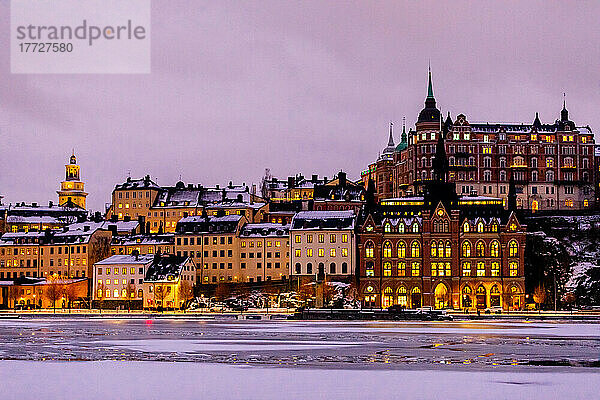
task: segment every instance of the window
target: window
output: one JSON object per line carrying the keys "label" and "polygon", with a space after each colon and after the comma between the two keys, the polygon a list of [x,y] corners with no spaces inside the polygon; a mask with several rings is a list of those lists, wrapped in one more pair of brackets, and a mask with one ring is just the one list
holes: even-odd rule
{"label": "window", "polygon": [[336,265],[335,263],[331,263],[330,265],[330,269],[329,273],[332,274],[336,274]]}
{"label": "window", "polygon": [[499,242],[496,240],[494,240],[490,245],[490,253],[491,257],[499,257]]}
{"label": "window", "polygon": [[365,274],[367,277],[371,277],[374,276],[374,263],[372,262],[368,262],[367,261],[365,270]]}
{"label": "window", "polygon": [[[431,257],[435,257],[434,258],[438,256],[437,253],[437,243],[434,241],[432,241],[431,244]],[[443,252],[443,249],[442,250]]]}
{"label": "window", "polygon": [[299,249],[295,249],[295,256],[297,257],[301,257],[301,250]]}
{"label": "window", "polygon": [[471,256],[471,247],[470,242],[466,241],[462,243],[462,257],[464,257],[466,258]]}
{"label": "window", "polygon": [[318,256],[320,257],[324,257],[324,250],[323,248],[319,248],[318,251]]}
{"label": "window", "polygon": [[480,277],[484,277],[485,275],[485,264],[482,262],[478,262],[477,265],[477,276]]}
{"label": "window", "polygon": [[448,241],[446,241],[445,252],[445,256],[446,258],[450,258],[451,256],[451,243],[448,239]]}
{"label": "window", "polygon": [[370,241],[365,244],[365,256],[369,258],[373,258],[374,256],[374,246],[373,242]]}
{"label": "window", "polygon": [[348,234],[342,234],[342,243],[347,243],[348,241]]}
{"label": "window", "polygon": [[470,231],[470,227],[468,222],[466,220],[463,225],[463,232],[468,233]]}
{"label": "window", "polygon": [[513,261],[509,263],[509,275],[512,277],[517,276],[518,268],[518,263]]}
{"label": "window", "polygon": [[397,268],[398,276],[405,276],[406,270],[406,263],[401,261],[402,262],[398,262]]}
{"label": "window", "polygon": [[389,277],[391,276],[392,268],[392,264],[389,262],[385,262],[383,265],[383,276],[385,277]]}
{"label": "window", "polygon": [[463,262],[462,267],[462,275],[466,277],[471,276],[471,263],[469,262]]}
{"label": "window", "polygon": [[411,275],[414,276],[419,276],[420,274],[420,264],[417,262],[413,262],[411,266]]}
{"label": "window", "polygon": [[411,245],[411,257],[416,258],[416,257],[420,257],[420,245],[417,241],[413,241],[413,242]]}
{"label": "window", "polygon": [[388,258],[392,257],[392,246],[390,242],[388,241],[387,240],[384,244],[383,249],[383,257]]}
{"label": "window", "polygon": [[308,257],[312,257],[313,255],[313,249],[308,249],[306,250],[307,256]]}
{"label": "window", "polygon": [[419,231],[419,226],[417,222],[414,222],[412,225],[412,232],[414,233],[418,233]]}
{"label": "window", "polygon": [[483,233],[484,231],[484,225],[482,221],[479,221],[477,224],[477,232],[479,233]]}
{"label": "window", "polygon": [[509,243],[509,257],[517,257],[518,251],[518,245],[516,241],[515,240],[511,240]]}
{"label": "window", "polygon": [[478,241],[476,247],[476,253],[477,257],[484,257],[485,255],[485,246],[483,242],[482,241]]}
{"label": "window", "polygon": [[391,224],[388,222],[386,222],[384,226],[384,232],[387,233],[391,232]]}
{"label": "window", "polygon": [[406,245],[404,241],[399,241],[397,245],[397,253],[399,258],[403,258],[406,257]]}
{"label": "window", "polygon": [[491,267],[491,275],[494,277],[498,277],[500,274],[500,270],[499,263],[497,262],[492,262]]}
{"label": "window", "polygon": [[336,250],[335,248],[331,248],[330,251],[330,256],[332,257],[336,257]]}
{"label": "window", "polygon": [[324,243],[324,234],[319,234],[318,237],[318,243]]}

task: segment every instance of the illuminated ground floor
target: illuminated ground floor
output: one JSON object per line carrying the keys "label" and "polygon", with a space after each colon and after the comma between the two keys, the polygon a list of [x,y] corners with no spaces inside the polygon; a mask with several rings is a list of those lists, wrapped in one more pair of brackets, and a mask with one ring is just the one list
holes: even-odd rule
{"label": "illuminated ground floor", "polygon": [[484,310],[490,308],[500,308],[505,311],[514,310],[522,310],[524,305],[524,278],[485,278],[481,277],[461,278],[448,278],[444,279],[423,277],[391,277],[381,278],[365,277],[361,279],[359,290],[362,306],[368,308],[386,308],[396,304],[409,308],[431,307],[437,309],[474,310]]}

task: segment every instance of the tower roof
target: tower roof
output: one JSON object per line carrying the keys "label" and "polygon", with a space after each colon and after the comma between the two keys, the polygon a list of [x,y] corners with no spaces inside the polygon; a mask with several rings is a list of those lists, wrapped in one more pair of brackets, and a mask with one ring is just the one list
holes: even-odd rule
{"label": "tower roof", "polygon": [[393,138],[393,122],[390,122],[389,133],[389,137],[387,147],[383,150],[383,154],[389,154],[394,152],[395,146]]}
{"label": "tower roof", "polygon": [[433,90],[431,69],[429,66],[428,75],[428,93],[425,102],[425,108],[421,110],[417,122],[430,122],[439,123],[441,117],[440,112],[436,107],[436,101],[434,97]]}

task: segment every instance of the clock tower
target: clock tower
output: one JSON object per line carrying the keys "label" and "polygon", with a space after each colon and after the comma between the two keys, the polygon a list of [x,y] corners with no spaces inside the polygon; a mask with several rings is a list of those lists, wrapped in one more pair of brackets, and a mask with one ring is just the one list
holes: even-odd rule
{"label": "clock tower", "polygon": [[80,167],[77,163],[75,155],[73,150],[72,156],[70,157],[69,164],[65,165],[66,171],[65,180],[61,184],[61,189],[57,193],[59,197],[59,206],[68,206],[72,207],[75,206],[84,209],[86,208],[86,198],[87,194],[84,190],[84,184],[80,179]]}

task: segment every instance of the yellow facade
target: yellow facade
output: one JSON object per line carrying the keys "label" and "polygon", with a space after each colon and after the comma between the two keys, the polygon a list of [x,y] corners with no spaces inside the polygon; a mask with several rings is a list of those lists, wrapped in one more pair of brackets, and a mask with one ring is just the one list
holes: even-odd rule
{"label": "yellow facade", "polygon": [[61,189],[57,193],[59,197],[59,205],[62,206],[66,204],[71,203],[83,209],[86,209],[86,198],[87,194],[84,190],[84,184],[80,179],[80,167],[77,163],[75,155],[73,154],[70,159],[70,163],[65,166],[66,172],[65,177],[65,181],[61,182]]}

